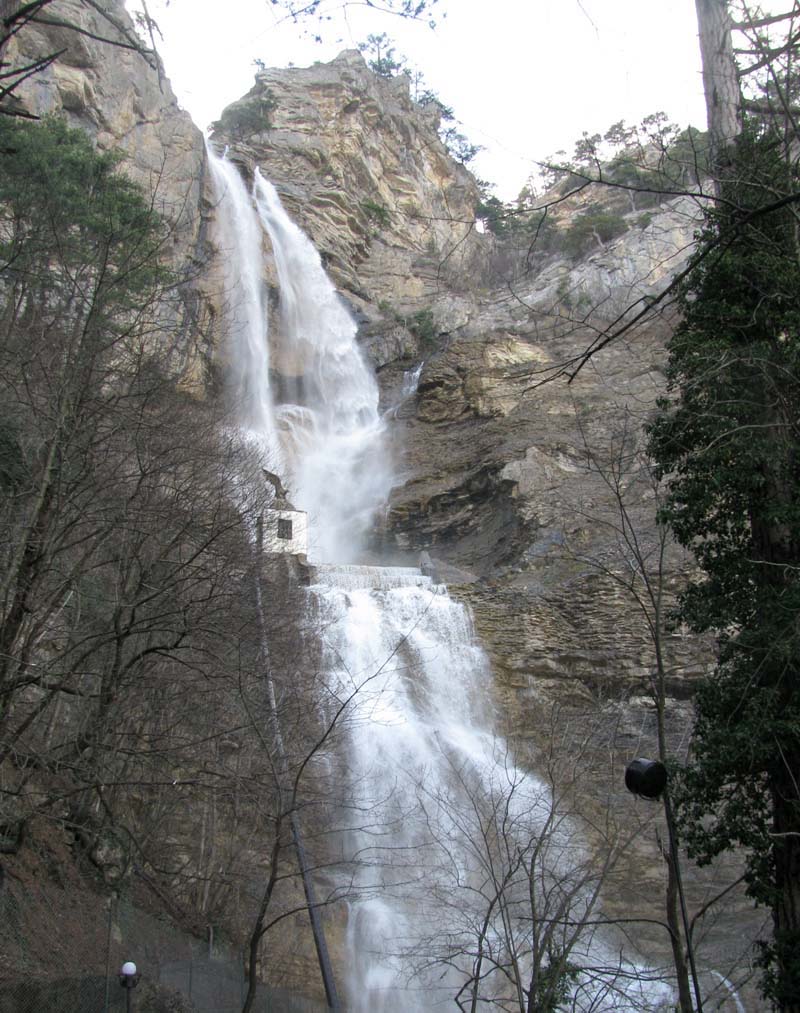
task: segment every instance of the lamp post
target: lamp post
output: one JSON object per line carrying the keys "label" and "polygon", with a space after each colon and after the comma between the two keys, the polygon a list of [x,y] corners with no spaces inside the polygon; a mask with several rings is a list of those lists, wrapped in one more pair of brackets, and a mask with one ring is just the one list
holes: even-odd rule
{"label": "lamp post", "polygon": [[683,923],[686,947],[691,973],[697,1012],[702,1013],[703,1009],[685,898],[683,888],[677,839],[667,785],[668,778],[667,769],[661,761],[641,757],[633,760],[627,765],[625,773],[625,785],[631,793],[649,800],[662,799],[668,831],[670,856],[675,876]]}
{"label": "lamp post", "polygon": [[126,961],[122,966],[119,973],[119,980],[120,986],[126,989],[126,1013],[131,1013],[132,1009],[132,990],[135,988],[139,981],[136,964],[131,961]]}

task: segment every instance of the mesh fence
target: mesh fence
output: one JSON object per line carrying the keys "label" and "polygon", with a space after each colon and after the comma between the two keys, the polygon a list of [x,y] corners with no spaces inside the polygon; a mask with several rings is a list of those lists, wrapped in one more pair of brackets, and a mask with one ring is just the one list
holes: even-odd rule
{"label": "mesh fence", "polygon": [[21,0],[0,0],[0,20],[4,20],[16,11],[21,6]]}
{"label": "mesh fence", "polygon": [[[17,883],[7,876],[0,890],[0,1013],[115,1013],[126,1010],[127,995],[117,976],[123,961],[134,960],[141,978],[129,997],[134,1013],[240,1013],[246,992],[242,956],[231,949],[194,938],[126,902],[108,899],[77,888],[58,888],[49,883]],[[319,1013],[327,1007],[284,991],[260,986],[255,1013]]]}

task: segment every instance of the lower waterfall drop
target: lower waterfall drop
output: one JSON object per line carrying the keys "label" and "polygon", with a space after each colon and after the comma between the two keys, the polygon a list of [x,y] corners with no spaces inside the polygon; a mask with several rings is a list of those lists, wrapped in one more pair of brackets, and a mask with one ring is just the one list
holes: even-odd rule
{"label": "lower waterfall drop", "polygon": [[[569,816],[544,783],[516,767],[504,741],[491,732],[494,723],[488,690],[491,674],[487,658],[476,641],[469,611],[416,569],[349,566],[315,568],[311,590],[325,629],[325,655],[331,674],[346,691],[361,683],[350,728],[347,768],[366,827],[354,825],[348,834],[356,894],[348,919],[345,989],[352,1013],[414,1013],[454,1007],[456,995],[468,996],[470,978],[476,974],[482,988],[475,1010],[495,1009],[502,994],[513,1003],[499,1008],[526,1009],[528,1003],[508,994],[508,969],[517,964],[516,976],[529,988],[531,970],[526,961],[533,948],[529,893],[530,869],[550,908],[544,921],[591,922],[600,879],[586,873],[592,861]],[[672,1009],[672,991],[657,975],[622,959],[614,947],[589,926],[585,933],[565,934],[570,950],[564,997],[575,1011],[655,1011]],[[483,946],[483,967],[476,968],[476,950]]]}
{"label": "lower waterfall drop", "polygon": [[[314,537],[309,598],[320,619],[323,662],[331,680],[346,694],[358,687],[348,725],[347,755],[331,758],[346,778],[353,816],[342,828],[341,841],[349,856],[353,884],[339,984],[353,1013],[409,1013],[456,1006],[456,995],[471,1009],[514,1008],[531,979],[532,926],[526,862],[546,853],[535,873],[543,890],[561,892],[572,920],[590,912],[598,894],[583,879],[586,852],[565,815],[556,812],[548,786],[516,768],[505,743],[494,735],[488,662],[474,635],[469,611],[416,568],[358,566],[362,540],[392,484],[386,459],[376,383],[356,343],[356,326],[326,275],[310,241],[287,216],[273,187],[256,170],[252,202],[230,173],[238,174],[209,151],[215,179],[222,190],[219,217],[232,223],[224,233],[234,276],[253,279],[262,267],[238,262],[257,255],[254,229],[264,229],[272,244],[281,288],[280,341],[296,380],[281,395],[253,389],[270,381],[263,284],[252,281],[237,290],[242,300],[252,299],[233,332],[236,382],[242,386],[243,426],[251,431],[262,411],[264,445],[273,449],[297,507],[308,511]],[[612,945],[591,930],[571,943],[558,992],[577,1010],[666,1010],[672,990],[655,976],[622,961]],[[553,962],[557,958],[558,936],[551,938]],[[477,982],[482,995],[468,1002]],[[607,976],[586,968],[608,967]]]}

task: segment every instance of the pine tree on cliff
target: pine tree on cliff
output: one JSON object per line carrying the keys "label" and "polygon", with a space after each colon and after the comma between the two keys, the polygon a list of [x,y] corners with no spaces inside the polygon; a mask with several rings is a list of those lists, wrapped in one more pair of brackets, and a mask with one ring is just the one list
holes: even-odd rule
{"label": "pine tree on cliff", "polygon": [[789,1013],[800,1011],[800,586],[800,312],[797,299],[800,284],[795,209],[800,199],[800,177],[773,122],[745,121],[743,133],[716,149],[723,171],[717,182],[719,201],[707,215],[700,245],[680,293],[683,319],[669,346],[668,393],[650,430],[650,448],[661,474],[668,477],[669,497],[662,516],[681,544],[692,549],[704,575],[684,594],[680,616],[697,631],[712,630],[719,636],[717,667],[699,691],[691,763],[683,773],[678,793],[683,836],[691,855],[704,864],[731,847],[745,849],[747,892],[773,912],[773,939],[762,944],[763,992],[776,1008]]}

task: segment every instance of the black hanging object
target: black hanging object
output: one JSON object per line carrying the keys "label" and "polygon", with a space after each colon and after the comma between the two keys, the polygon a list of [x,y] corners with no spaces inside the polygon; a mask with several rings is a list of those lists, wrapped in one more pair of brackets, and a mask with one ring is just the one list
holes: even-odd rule
{"label": "black hanging object", "polygon": [[638,758],[631,761],[626,768],[625,775],[625,783],[628,790],[637,795],[649,799],[658,799],[665,789],[667,782],[667,772],[664,764],[657,760],[652,760],[645,758]]}

